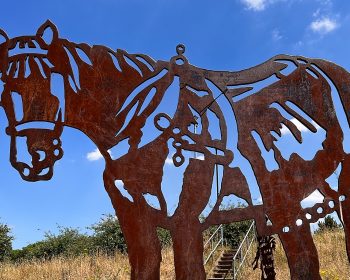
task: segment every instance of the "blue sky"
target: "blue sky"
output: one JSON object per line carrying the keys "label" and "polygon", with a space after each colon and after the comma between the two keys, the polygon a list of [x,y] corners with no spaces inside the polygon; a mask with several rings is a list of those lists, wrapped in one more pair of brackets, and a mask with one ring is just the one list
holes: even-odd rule
{"label": "blue sky", "polygon": [[[140,52],[149,55],[155,59],[168,60],[175,54],[175,48],[178,43],[186,44],[186,55],[191,63],[203,68],[223,70],[239,70],[259,64],[277,54],[291,54],[322,58],[333,61],[350,70],[349,42],[350,18],[350,1],[330,0],[222,0],[218,1],[198,0],[162,0],[144,1],[128,0],[42,1],[4,1],[1,7],[0,28],[4,29],[10,37],[33,34],[46,19],[53,21],[59,29],[61,37],[77,42],[106,45],[115,49],[120,48],[132,53]],[[44,232],[50,230],[55,231],[57,225],[79,227],[83,230],[87,226],[99,220],[103,213],[113,213],[109,199],[104,190],[102,179],[104,164],[98,153],[94,144],[82,132],[66,127],[62,138],[65,155],[55,168],[55,174],[51,182],[25,183],[9,163],[9,138],[4,132],[7,122],[4,112],[0,110],[0,168],[2,178],[0,188],[0,220],[10,225],[15,236],[14,247],[19,248],[31,242],[42,239]],[[304,146],[298,147],[284,143],[291,136],[286,130],[280,148],[285,149],[286,157],[293,147],[303,153],[310,152]],[[164,170],[167,175],[167,180],[175,183],[182,171],[173,169],[169,163]],[[316,136],[301,128],[308,143],[314,143],[322,139],[322,131]],[[168,193],[169,205],[176,205],[176,191]],[[254,191],[255,201],[259,200],[258,193]],[[251,182],[253,178],[246,178]]]}

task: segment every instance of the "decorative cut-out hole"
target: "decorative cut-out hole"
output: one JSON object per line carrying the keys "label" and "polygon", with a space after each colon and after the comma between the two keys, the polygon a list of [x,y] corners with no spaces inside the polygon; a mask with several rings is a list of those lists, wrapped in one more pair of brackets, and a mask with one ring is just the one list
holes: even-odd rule
{"label": "decorative cut-out hole", "polygon": [[197,95],[197,96],[202,97],[207,96],[210,94],[206,91],[202,90],[197,90],[187,85],[186,88]]}
{"label": "decorative cut-out hole", "polygon": [[154,69],[154,68],[146,59],[141,56],[138,55],[137,54],[136,59],[146,65],[149,69],[149,70],[153,71]]}
{"label": "decorative cut-out hole", "polygon": [[156,121],[159,127],[162,127],[160,128],[165,129],[169,127],[170,125],[170,120],[164,116],[160,116],[159,119],[157,115],[156,117]]}
{"label": "decorative cut-out hole", "polygon": [[138,114],[139,115],[140,115],[147,109],[154,98],[156,93],[157,93],[157,91],[156,87],[152,87],[150,91],[148,93],[145,99],[142,104],[142,106]]}
{"label": "decorative cut-out hole", "polygon": [[287,233],[291,230],[290,229],[288,226],[284,226],[286,227],[283,227],[282,231],[284,232],[282,233]]}
{"label": "decorative cut-out hole", "polygon": [[297,68],[296,64],[294,62],[286,60],[274,60],[277,62],[282,62],[283,64],[287,64],[287,67],[280,71],[280,73],[286,76],[287,76],[296,70]]}
{"label": "decorative cut-out hole", "polygon": [[174,142],[173,146],[174,145],[176,147],[181,147],[181,142]]}
{"label": "decorative cut-out hole", "polygon": [[185,63],[183,59],[182,58],[178,58],[177,60],[176,58],[176,64],[179,65],[183,65]]}
{"label": "decorative cut-out hole", "polygon": [[335,204],[334,201],[329,201],[328,204],[330,208],[334,208]]}
{"label": "decorative cut-out hole", "polygon": [[28,176],[30,174],[30,170],[28,168],[24,168],[22,173],[23,173],[24,176]]}
{"label": "decorative cut-out hole", "polygon": [[39,161],[41,161],[45,159],[46,155],[45,151],[39,150],[36,151],[39,156]]}
{"label": "decorative cut-out hole", "polygon": [[346,197],[345,195],[341,195],[340,197],[339,195],[339,201],[341,202],[345,201]]}
{"label": "decorative cut-out hole", "polygon": [[324,197],[317,188],[314,192],[313,192],[308,196],[301,201],[300,204],[303,209],[310,207],[312,207],[316,204],[319,203],[323,203],[324,199]]}
{"label": "decorative cut-out hole", "polygon": [[72,78],[72,82],[76,85],[77,89],[80,89],[80,81],[79,68],[73,56],[67,47],[64,47],[65,50],[69,58],[70,63],[73,74],[73,78],[70,76]]}
{"label": "decorative cut-out hole", "polygon": [[323,208],[322,207],[318,207],[317,209],[317,213],[320,214],[324,213],[323,212]]}
{"label": "decorative cut-out hole", "polygon": [[121,108],[118,110],[117,115],[121,113],[130,103],[134,102],[134,101],[140,93],[152,84],[162,79],[168,72],[166,69],[164,69],[155,76],[151,78],[146,80],[138,86],[129,94],[127,98],[124,102]]}
{"label": "decorative cut-out hole", "polygon": [[133,119],[133,118],[135,115],[138,107],[139,101],[137,101],[128,112],[122,127],[120,129],[116,135],[116,136],[123,132],[123,131],[130,123]]}
{"label": "decorative cut-out hole", "polygon": [[54,155],[57,156],[61,155],[60,154],[60,150],[59,149],[55,149],[54,151]]}
{"label": "decorative cut-out hole", "polygon": [[303,223],[302,219],[297,219],[296,221],[296,225],[299,226],[301,226]]}
{"label": "decorative cut-out hole", "polygon": [[127,63],[135,70],[139,72],[140,76],[143,76],[143,74],[141,70],[135,62],[130,59],[130,58],[125,55],[123,55],[124,58]]}
{"label": "decorative cut-out hole", "polygon": [[307,64],[308,62],[306,60],[299,58],[297,60],[298,63],[303,64]]}
{"label": "decorative cut-out hole", "polygon": [[63,76],[60,74],[54,72],[52,73],[51,74],[50,86],[51,88],[51,93],[57,97],[59,101],[60,107],[60,108],[63,112],[62,117],[64,121],[65,103],[65,97],[64,80]]}
{"label": "decorative cut-out hole", "polygon": [[38,175],[43,176],[48,174],[50,170],[50,168],[46,167],[48,168],[46,168],[42,170],[41,171]]}
{"label": "decorative cut-out hole", "polygon": [[330,188],[337,192],[338,192],[339,184],[339,175],[341,174],[342,168],[342,163],[340,162],[337,167],[333,172],[325,181],[329,184]]}
{"label": "decorative cut-out hole", "polygon": [[312,219],[312,215],[308,213],[305,214],[306,219],[311,220]]}
{"label": "decorative cut-out hole", "polygon": [[210,134],[212,139],[214,140],[215,139],[221,140],[222,139],[222,135],[220,127],[220,121],[216,114],[211,110],[209,109],[205,112],[207,112],[207,116],[209,124],[208,129],[209,134]]}
{"label": "decorative cut-out hole", "polygon": [[53,145],[55,145],[55,146],[59,144],[59,143],[58,139],[54,139],[53,141]]}
{"label": "decorative cut-out hole", "polygon": [[110,154],[113,160],[118,159],[128,153],[130,146],[128,142],[129,140],[129,138],[125,138],[119,142],[114,146],[109,149],[108,151]]}
{"label": "decorative cut-out hole", "polygon": [[194,140],[190,137],[187,135],[185,135],[180,138],[184,141],[186,141],[190,144],[195,144]]}
{"label": "decorative cut-out hole", "polygon": [[176,126],[173,130],[173,133],[176,134],[180,133],[180,129],[177,127]]}
{"label": "decorative cut-out hole", "polygon": [[257,144],[257,145],[261,152],[261,156],[262,156],[265,162],[266,169],[271,172],[271,171],[280,169],[279,168],[279,166],[274,156],[274,152],[272,148],[268,151],[267,151],[260,135],[259,135],[255,130],[251,132],[252,135]]}
{"label": "decorative cut-out hole", "polygon": [[133,198],[125,188],[124,183],[122,180],[115,180],[115,185],[118,190],[119,190],[121,194],[131,202],[134,202]]}
{"label": "decorative cut-out hole", "polygon": [[[37,57],[34,58],[34,59],[38,67],[40,72],[41,72],[43,78],[44,76],[45,80],[47,77],[45,72],[43,68],[41,60]],[[18,68],[17,70],[19,70]]]}
{"label": "decorative cut-out hole", "polygon": [[315,72],[314,73],[311,69],[307,68],[306,70],[310,75],[316,79],[318,79],[318,77]]}
{"label": "decorative cut-out hole", "polygon": [[233,194],[228,195],[224,196],[220,205],[219,208],[220,211],[225,211],[232,210],[232,208],[244,208],[248,206],[248,205],[247,201]]}
{"label": "decorative cut-out hole", "polygon": [[[254,94],[275,83],[279,81],[279,79],[275,76],[277,75],[273,75],[268,78],[259,82],[258,82],[251,84],[244,85],[244,87],[252,87],[252,89],[245,91],[241,94],[237,95],[232,98],[233,102],[237,102]],[[240,86],[233,86],[227,85],[228,89],[236,89],[242,87]]]}
{"label": "decorative cut-out hole", "polygon": [[21,121],[23,118],[23,106],[22,97],[19,93],[15,92],[11,92],[11,95],[14,107],[15,115],[15,117],[17,121]]}
{"label": "decorative cut-out hole", "polygon": [[205,158],[204,154],[200,152],[195,151],[194,154],[194,158],[198,160],[204,160]]}
{"label": "decorative cut-out hole", "polygon": [[113,62],[113,63],[117,70],[119,70],[119,72],[122,72],[121,68],[119,64],[119,62],[115,54],[110,51],[108,51],[109,54]]}
{"label": "decorative cut-out hole", "polygon": [[91,60],[90,59],[85,52],[86,51],[81,50],[83,49],[77,48],[76,49],[77,53],[81,60],[83,61],[91,66],[92,64]]}
{"label": "decorative cut-out hole", "polygon": [[46,58],[42,58],[44,62],[45,62],[47,66],[51,68],[55,66]]}
{"label": "decorative cut-out hole", "polygon": [[158,210],[162,210],[161,209],[158,197],[154,195],[147,193],[145,194],[143,194],[143,196],[145,199],[148,205],[149,205],[153,208]]}

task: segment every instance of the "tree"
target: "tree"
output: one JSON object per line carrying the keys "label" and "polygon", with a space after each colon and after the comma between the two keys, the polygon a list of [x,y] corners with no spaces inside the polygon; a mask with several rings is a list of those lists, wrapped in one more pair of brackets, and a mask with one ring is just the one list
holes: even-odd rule
{"label": "tree", "polygon": [[126,252],[127,247],[125,241],[120,225],[116,217],[110,214],[108,214],[97,223],[91,226],[90,229],[94,231],[93,236],[93,247],[95,251],[101,251],[109,255],[114,255],[117,250],[123,253]]}
{"label": "tree", "polygon": [[0,261],[3,261],[10,257],[12,249],[12,240],[15,238],[12,236],[11,229],[8,225],[1,223],[0,224]]}
{"label": "tree", "polygon": [[328,230],[333,230],[341,228],[341,225],[336,222],[334,218],[330,215],[327,215],[324,220],[322,223],[322,221],[318,222],[318,230],[317,228],[316,233],[320,233],[325,231]]}

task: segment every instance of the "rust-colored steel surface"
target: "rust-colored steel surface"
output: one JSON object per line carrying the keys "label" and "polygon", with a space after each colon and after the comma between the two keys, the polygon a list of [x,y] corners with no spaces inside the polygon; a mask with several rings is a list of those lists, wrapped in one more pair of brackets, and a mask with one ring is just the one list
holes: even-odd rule
{"label": "rust-colored steel surface", "polygon": [[[53,175],[53,166],[63,155],[60,137],[64,126],[74,127],[86,134],[97,146],[106,161],[103,177],[105,188],[108,193],[125,236],[131,268],[131,279],[159,279],[161,256],[161,249],[157,234],[157,226],[169,230],[173,241],[176,279],[206,279],[203,263],[203,231],[212,225],[255,219],[259,237],[278,234],[287,256],[292,280],[320,279],[318,255],[310,231],[310,224],[330,213],[336,211],[342,219],[346,237],[348,256],[350,252],[349,224],[350,220],[350,158],[343,148],[343,133],[334,103],[335,97],[341,101],[343,111],[348,121],[350,112],[350,74],[340,66],[324,60],[284,55],[278,55],[257,66],[237,72],[205,70],[191,65],[184,55],[185,48],[182,44],[176,48],[177,54],[168,61],[156,61],[146,55],[129,53],[119,49],[115,51],[104,46],[73,43],[60,37],[56,27],[47,20],[34,35],[10,38],[4,31],[0,31],[0,76],[4,87],[1,97],[1,105],[5,110],[9,123],[6,133],[11,137],[10,162],[25,181],[49,180]],[[281,128],[285,127],[296,140],[302,143],[304,139],[296,120],[313,133],[320,128],[326,131],[322,146],[312,158],[306,159],[294,152],[287,160],[276,146],[276,141],[281,135]],[[174,166],[184,168],[182,187],[177,208],[171,215],[162,188],[164,166],[170,158]],[[232,164],[236,157],[244,158],[251,166],[262,197],[262,205],[254,204],[249,186],[241,169]],[[217,202],[206,219],[198,219],[210,199],[216,165],[221,165],[223,171]],[[232,194],[246,201],[247,207],[222,211],[220,206],[225,198]],[[172,103],[177,106],[173,115],[157,109],[176,81],[179,85],[172,93]],[[17,143],[24,136],[32,159],[28,164],[17,158]],[[324,196],[323,202],[310,207],[301,207],[301,201],[317,190]],[[326,181],[340,164],[339,188],[334,191]],[[55,95],[51,80],[58,75],[64,86],[64,96],[60,98]],[[127,144],[128,151],[116,160],[108,151],[122,143]],[[150,123],[157,133],[145,145],[143,139],[147,136],[144,127]],[[275,168],[268,167],[262,150],[274,154]],[[216,118],[220,131],[215,137],[210,129],[212,115]],[[159,201],[159,207],[152,206],[144,199],[147,193]],[[52,128],[38,128],[36,122],[50,123]],[[229,137],[236,139],[236,148],[228,147]],[[200,153],[201,157],[186,158],[186,153]],[[228,129],[228,122],[236,122],[236,130]],[[220,102],[228,105],[224,110]],[[15,101],[19,96],[22,105]],[[51,33],[51,38],[47,39],[46,33]],[[294,71],[284,72],[294,66]]]}

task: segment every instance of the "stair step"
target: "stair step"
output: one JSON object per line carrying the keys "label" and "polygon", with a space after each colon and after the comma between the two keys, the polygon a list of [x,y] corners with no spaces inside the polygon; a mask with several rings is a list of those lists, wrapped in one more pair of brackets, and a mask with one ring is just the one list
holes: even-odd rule
{"label": "stair step", "polygon": [[225,261],[219,260],[218,263],[220,265],[232,265],[232,261],[230,260],[223,260]]}
{"label": "stair step", "polygon": [[214,273],[225,273],[231,269],[221,269],[215,268],[214,271]]}

